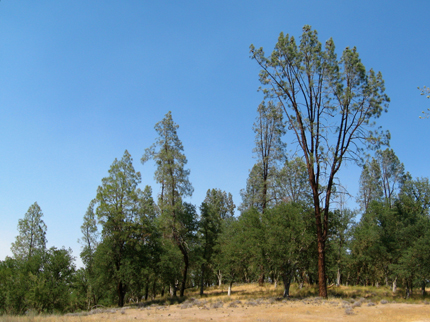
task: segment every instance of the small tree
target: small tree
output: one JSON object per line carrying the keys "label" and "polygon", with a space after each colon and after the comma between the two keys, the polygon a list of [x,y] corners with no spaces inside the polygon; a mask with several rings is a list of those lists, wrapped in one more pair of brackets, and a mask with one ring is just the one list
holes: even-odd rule
{"label": "small tree", "polygon": [[280,105],[276,105],[270,100],[267,104],[263,101],[259,106],[257,110],[258,115],[254,124],[253,129],[255,133],[255,141],[256,145],[253,151],[261,167],[261,174],[260,172],[262,186],[260,187],[261,191],[261,198],[259,201],[263,213],[267,207],[270,200],[268,191],[269,187],[274,185],[277,162],[281,161],[285,156],[285,145],[281,140],[281,138],[285,133],[284,125],[282,117],[282,111]]}
{"label": "small tree", "polygon": [[96,200],[92,200],[89,205],[83,219],[85,219],[81,227],[82,237],[78,240],[82,245],[82,250],[80,256],[85,266],[85,284],[87,305],[89,310],[91,305],[97,305],[97,300],[94,291],[94,260],[95,252],[99,243],[99,234],[97,224],[96,214],[94,212],[94,207],[96,203]]}
{"label": "small tree", "polygon": [[11,250],[15,258],[20,259],[28,259],[37,251],[44,251],[46,248],[46,232],[47,228],[43,220],[42,221],[43,214],[39,206],[36,202],[29,207],[29,208],[23,219],[20,219],[18,225],[19,234],[16,238],[16,242],[12,243]]}
{"label": "small tree", "polygon": [[282,203],[266,212],[263,216],[262,220],[265,234],[264,241],[265,239],[266,256],[267,260],[270,264],[275,276],[281,276],[283,281],[284,287],[283,297],[289,297],[289,289],[295,272],[301,265],[309,253],[309,249],[314,242],[313,236],[314,232],[313,226],[309,222],[309,218],[312,218],[312,213],[307,205],[298,203],[289,202],[287,203]]}
{"label": "small tree", "polygon": [[204,280],[208,267],[210,267],[212,263],[215,251],[215,247],[218,243],[219,234],[221,234],[223,221],[234,216],[234,211],[235,207],[231,194],[219,189],[212,189],[208,190],[205,198],[200,208],[201,215],[200,216],[198,235],[200,243],[201,259],[202,260],[201,267],[200,295],[203,295],[204,285]]}
{"label": "small tree", "polygon": [[328,236],[329,207],[336,174],[345,160],[357,160],[365,147],[374,147],[387,142],[388,137],[381,132],[371,130],[375,121],[387,107],[389,99],[384,93],[384,83],[381,73],[376,73],[371,69],[367,72],[359,57],[356,48],[346,48],[338,61],[333,40],[329,39],[323,49],[316,32],[307,25],[303,27],[303,33],[298,46],[294,38],[281,33],[274,50],[267,58],[262,48],[258,49],[250,45],[251,59],[255,59],[262,69],[260,73],[260,80],[263,92],[267,98],[279,102],[284,112],[287,125],[304,158],[307,167],[309,184],[312,190],[317,232],[319,296],[327,297],[325,258],[325,247]]}
{"label": "small tree", "polygon": [[301,158],[297,157],[290,160],[286,160],[283,167],[279,172],[278,177],[276,181],[276,186],[278,199],[285,202],[304,203],[308,203],[312,199],[311,195],[312,195],[311,189],[309,188],[307,168],[306,165]]}
{"label": "small tree", "polygon": [[131,156],[126,150],[121,160],[115,159],[109,170],[109,176],[102,179],[102,185],[98,187],[96,200],[97,204],[96,214],[102,227],[102,241],[97,249],[96,260],[98,257],[98,264],[105,267],[104,271],[109,275],[109,279],[115,280],[118,300],[118,306],[122,307],[124,304],[124,299],[127,289],[127,275],[123,272],[126,271],[130,261],[139,260],[135,258],[135,251],[136,247],[144,247],[148,236],[147,230],[145,226],[145,219],[148,215],[148,211],[144,206],[147,202],[143,199],[152,197],[143,193],[137,186],[141,181],[141,177],[140,173],[135,171],[132,162]]}
{"label": "small tree", "polygon": [[381,170],[379,164],[373,157],[371,161],[368,160],[364,166],[361,174],[359,184],[360,186],[359,191],[359,195],[357,199],[360,205],[362,210],[367,211],[370,202],[374,200],[377,201],[381,199],[383,194],[381,183]]}

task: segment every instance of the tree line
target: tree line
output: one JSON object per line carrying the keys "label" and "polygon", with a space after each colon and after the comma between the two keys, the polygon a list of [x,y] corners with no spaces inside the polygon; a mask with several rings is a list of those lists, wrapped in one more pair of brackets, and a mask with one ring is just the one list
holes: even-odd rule
{"label": "tree line", "polygon": [[[264,283],[283,284],[283,297],[290,297],[290,284],[318,284],[320,296],[327,296],[327,284],[372,285],[390,285],[394,292],[400,285],[408,297],[414,287],[420,287],[423,293],[430,274],[429,242],[430,234],[430,187],[428,178],[412,179],[392,149],[382,147],[389,141],[389,133],[375,128],[375,121],[388,106],[389,98],[385,95],[382,75],[364,67],[355,48],[346,48],[339,60],[336,55],[333,39],[328,40],[323,48],[314,30],[305,25],[298,45],[293,37],[281,34],[272,54],[266,57],[262,48],[250,47],[251,57],[261,66],[260,81],[264,99],[258,107],[254,125],[255,147],[253,151],[256,161],[241,192],[240,214],[235,216],[236,207],[230,193],[217,189],[209,189],[203,202],[198,207],[186,201],[193,191],[183,147],[170,111],[155,127],[157,138],[152,146],[146,149],[141,159],[143,164],[152,159],[156,166],[154,177],[160,189],[155,201],[151,186],[141,187],[141,174],[135,171],[131,155],[126,150],[121,159],[115,159],[83,217],[80,256],[85,267],[77,269],[70,249],[46,248],[46,226],[42,220],[43,214],[37,203],[33,204],[18,225],[19,234],[11,247],[13,255],[0,262],[0,313],[21,314],[31,309],[40,312],[87,310],[99,305],[123,305],[166,296],[184,296],[186,288],[198,288],[202,296],[206,287],[227,284],[229,296],[235,283]],[[347,192],[336,177],[341,165],[349,160],[361,163],[360,189],[357,199],[360,209],[353,210],[346,207]],[[287,153],[286,137],[296,149]],[[364,152],[370,149],[376,150],[373,157]]]}

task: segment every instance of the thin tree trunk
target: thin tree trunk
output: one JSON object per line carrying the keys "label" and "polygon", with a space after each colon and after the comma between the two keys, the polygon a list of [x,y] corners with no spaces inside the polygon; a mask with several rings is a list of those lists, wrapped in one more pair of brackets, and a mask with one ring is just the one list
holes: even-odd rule
{"label": "thin tree trunk", "polygon": [[231,294],[231,291],[233,282],[231,282],[229,284],[228,291],[228,295],[230,298]]}
{"label": "thin tree trunk", "polygon": [[339,287],[341,282],[341,277],[340,270],[339,267],[337,271],[336,286]]}
{"label": "thin tree trunk", "polygon": [[291,271],[287,272],[285,272],[282,274],[283,278],[284,290],[283,297],[285,298],[289,298],[289,293],[291,282]]}
{"label": "thin tree trunk", "polygon": [[183,253],[184,257],[184,264],[183,275],[183,279],[181,285],[180,293],[180,297],[183,297],[184,295],[185,288],[186,286],[187,274],[189,263],[188,255],[186,251],[186,249]]}
{"label": "thin tree trunk", "polygon": [[204,264],[202,264],[201,267],[201,276],[200,291],[200,295],[201,297],[204,293],[204,273],[205,269],[204,268]]}
{"label": "thin tree trunk", "polygon": [[395,293],[397,289],[397,278],[396,276],[393,282],[392,291],[394,293]]}
{"label": "thin tree trunk", "polygon": [[218,275],[217,273],[218,281],[218,286],[221,287],[222,285],[222,275],[221,270],[218,270]]}
{"label": "thin tree trunk", "polygon": [[258,282],[260,286],[263,286],[265,278],[264,270],[264,266],[262,265],[260,265],[260,276]]}
{"label": "thin tree trunk", "polygon": [[421,288],[422,296],[425,296],[426,294],[426,288],[425,290],[426,285],[426,281],[422,281]]}
{"label": "thin tree trunk", "polygon": [[325,265],[325,242],[323,239],[322,235],[318,237],[318,280],[319,296],[324,297],[322,298],[327,298],[327,286],[326,282]]}
{"label": "thin tree trunk", "polygon": [[176,284],[174,281],[173,284],[170,285],[170,296],[172,297],[176,297],[177,287],[176,289]]}
{"label": "thin tree trunk", "polygon": [[149,282],[147,279],[147,282],[145,286],[145,293],[144,298],[146,302],[148,300],[149,292]]}
{"label": "thin tree trunk", "polygon": [[409,283],[407,282],[404,284],[406,285],[405,290],[405,299],[409,299],[410,298],[410,294],[411,290],[410,291]]}
{"label": "thin tree trunk", "polygon": [[156,297],[156,278],[154,278],[152,289],[152,299],[153,301]]}

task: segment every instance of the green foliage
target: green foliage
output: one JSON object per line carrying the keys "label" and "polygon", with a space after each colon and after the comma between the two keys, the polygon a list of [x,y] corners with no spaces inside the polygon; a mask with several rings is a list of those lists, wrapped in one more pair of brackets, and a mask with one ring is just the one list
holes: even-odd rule
{"label": "green foliage", "polygon": [[263,214],[262,220],[264,228],[264,246],[266,254],[267,268],[270,269],[275,277],[282,276],[285,283],[291,283],[294,271],[303,271],[308,265],[309,260],[315,247],[314,233],[315,235],[314,227],[311,220],[313,215],[312,209],[302,203],[282,203]]}
{"label": "green foliage", "polygon": [[255,208],[261,211],[262,209],[262,202],[261,204],[262,196],[263,179],[262,175],[262,167],[261,163],[256,163],[252,168],[249,173],[246,183],[246,189],[241,189],[240,193],[242,198],[242,202],[238,209],[242,212],[251,208]]}
{"label": "green foliage", "polygon": [[393,206],[385,202],[372,201],[358,224],[353,231],[353,239],[351,245],[351,257],[352,269],[356,271],[356,279],[365,284],[370,282],[377,283],[390,280],[398,282],[406,288],[408,297],[412,286],[420,286],[428,279],[430,272],[428,268],[429,261],[428,254],[430,250],[428,245],[430,226],[429,212],[430,202],[430,182],[426,179],[408,180],[402,184],[401,190]]}
{"label": "green foliage", "polygon": [[[223,280],[229,283],[232,283],[236,281],[243,275],[246,280],[246,270],[249,265],[250,253],[251,253],[244,242],[246,239],[246,233],[244,229],[243,222],[241,222],[234,217],[229,217],[224,220],[222,224],[222,232],[219,237],[219,241],[215,248],[216,252],[215,265],[215,270],[222,272],[222,276]],[[253,209],[248,211],[254,211]]]}
{"label": "green foliage", "polygon": [[305,163],[301,158],[297,157],[290,160],[286,160],[283,167],[279,172],[276,182],[277,190],[277,199],[284,202],[303,203],[310,203],[312,196],[312,192],[309,186],[307,168]]}
{"label": "green foliage", "polygon": [[174,123],[170,110],[163,120],[155,125],[155,130],[159,136],[151,147],[146,149],[144,154],[141,160],[144,165],[150,158],[154,160],[157,166],[155,173],[155,179],[157,183],[161,184],[161,190],[159,206],[162,211],[172,212],[176,207],[181,208],[182,197],[191,196],[194,191],[188,177],[191,171],[184,168],[187,163],[187,159],[182,152],[184,150],[182,143],[179,139],[177,133],[178,125]]}
{"label": "green foliage", "polygon": [[19,219],[18,228],[19,234],[16,238],[16,241],[12,245],[11,250],[15,258],[20,259],[28,259],[36,252],[45,250],[46,246],[46,233],[47,227],[42,219],[43,213],[36,201],[34,204],[30,206],[23,219]]}
{"label": "green foliage", "polygon": [[184,168],[188,160],[182,152],[183,148],[182,143],[179,139],[177,133],[178,125],[173,122],[171,112],[168,112],[163,120],[159,122],[155,125],[155,130],[159,136],[151,147],[146,149],[141,161],[144,163],[151,159],[155,161],[157,168],[155,172],[155,179],[161,186],[161,192],[159,199],[158,206],[160,210],[160,226],[162,227],[163,233],[174,241],[183,255],[184,265],[180,294],[181,298],[184,294],[187,279],[190,253],[190,237],[194,238],[196,227],[196,216],[195,207],[182,201],[184,197],[191,196],[193,192],[193,188],[188,178],[190,171]]}
{"label": "green foliage", "polygon": [[355,226],[355,222],[354,220],[357,214],[356,212],[349,209],[340,208],[332,212],[330,218],[330,230],[328,242],[328,278],[332,281],[336,281],[336,285],[339,286],[342,282],[345,282],[348,274],[348,267],[350,264],[350,259],[348,255],[351,245],[352,233]]}
{"label": "green foliage", "polygon": [[216,247],[219,241],[219,236],[222,231],[222,225],[223,221],[233,217],[235,207],[231,194],[219,189],[209,189],[204,200],[200,207],[200,218],[198,228],[198,246],[200,270],[200,295],[203,295],[203,289],[205,280],[210,281],[212,277],[214,269],[214,264],[213,260],[216,254]]}
{"label": "green foliage", "polygon": [[30,284],[27,295],[29,306],[39,312],[45,312],[49,313],[56,312],[62,312],[70,310],[70,304],[73,280],[75,270],[74,259],[71,254],[71,250],[59,249],[52,247],[43,255],[43,260],[41,270],[35,274],[29,272]]}
{"label": "green foliage", "polygon": [[97,220],[96,216],[94,212],[94,207],[96,203],[96,200],[92,200],[89,205],[87,210],[84,216],[84,221],[81,227],[82,237],[78,240],[82,245],[82,251],[80,255],[82,259],[84,264],[88,267],[92,267],[94,254],[99,242],[99,236],[97,224]]}
{"label": "green foliage", "polygon": [[281,33],[272,55],[266,57],[262,48],[256,49],[252,44],[250,48],[251,58],[256,60],[261,68],[260,77],[261,87],[266,99],[278,101],[284,112],[287,127],[291,131],[306,164],[309,183],[312,190],[315,213],[315,222],[317,230],[319,278],[320,296],[327,296],[325,268],[325,247],[328,236],[329,209],[335,177],[344,160],[361,160],[364,148],[378,148],[382,144],[388,144],[389,134],[374,129],[375,121],[388,106],[389,98],[384,94],[385,88],[381,73],[375,73],[372,68],[367,72],[355,48],[346,47],[339,60],[337,57],[333,40],[329,39],[324,46],[319,42],[317,32],[305,24],[299,45],[297,45],[294,37]]}
{"label": "green foliage", "polygon": [[144,192],[137,187],[141,180],[140,172],[135,172],[130,155],[126,150],[123,157],[119,162],[116,158],[109,170],[109,176],[102,179],[102,185],[98,187],[96,200],[97,206],[96,213],[102,228],[102,240],[97,249],[95,258],[99,278],[105,281],[113,281],[117,285],[111,289],[117,289],[116,297],[119,305],[123,307],[129,281],[128,266],[133,261],[142,261],[136,254],[144,255],[150,233],[148,226],[148,218],[154,216],[153,204],[150,187],[146,187]]}
{"label": "green foliage", "polygon": [[59,249],[53,247],[46,251],[37,251],[28,259],[16,259],[8,258],[0,264],[0,312],[10,314],[23,314],[29,310],[34,310],[40,313],[66,312],[72,310],[73,308],[71,295],[73,291],[75,267],[73,263],[74,259],[71,254],[71,250]]}

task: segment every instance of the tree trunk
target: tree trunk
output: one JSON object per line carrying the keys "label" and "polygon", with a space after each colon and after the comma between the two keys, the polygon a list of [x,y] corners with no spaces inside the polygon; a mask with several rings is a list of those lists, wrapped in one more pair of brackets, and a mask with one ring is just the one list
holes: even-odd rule
{"label": "tree trunk", "polygon": [[291,268],[288,270],[283,272],[282,276],[283,278],[284,290],[283,297],[285,298],[289,298],[289,293],[291,282],[291,277],[293,270],[293,268]]}
{"label": "tree trunk", "polygon": [[[315,218],[317,234],[317,241],[318,263],[318,280],[319,296],[327,299],[327,286],[326,282],[325,259],[325,248],[326,236],[328,228],[328,206],[323,210],[323,214],[321,211],[318,188],[318,184],[314,181],[311,185],[313,190],[313,197],[315,213]],[[330,178],[326,196],[326,205],[330,204],[329,203],[330,194],[331,182],[332,178]],[[324,215],[324,218],[321,216]]]}
{"label": "tree trunk", "polygon": [[393,282],[392,288],[392,292],[395,293],[397,289],[397,278],[396,276]]}
{"label": "tree trunk", "polygon": [[203,296],[204,292],[204,273],[205,269],[204,268],[204,264],[202,264],[201,267],[201,276],[200,291],[200,296]]}
{"label": "tree trunk", "polygon": [[410,297],[410,289],[409,284],[407,281],[405,284],[406,288],[405,286],[405,299],[409,299]]}
{"label": "tree trunk", "polygon": [[117,288],[118,294],[118,305],[119,307],[123,307],[124,305],[125,291],[125,287],[122,282],[121,280],[118,284]]}
{"label": "tree trunk", "polygon": [[264,266],[262,265],[260,265],[260,276],[258,281],[259,285],[259,286],[263,286],[265,278],[264,270]]}
{"label": "tree trunk", "polygon": [[145,288],[144,300],[146,301],[148,300],[149,292],[149,287],[148,283],[146,283]]}
{"label": "tree trunk", "polygon": [[184,257],[184,264],[183,275],[183,279],[181,285],[180,293],[180,297],[183,297],[184,295],[185,288],[186,286],[187,274],[189,263],[188,255],[186,251],[186,249],[183,253]]}
{"label": "tree trunk", "polygon": [[274,280],[274,288],[276,291],[278,279],[276,277]]}
{"label": "tree trunk", "polygon": [[156,297],[156,279],[155,277],[153,282],[152,289],[152,299],[153,301]]}
{"label": "tree trunk", "polygon": [[[322,236],[323,235],[319,236],[318,237],[318,278],[319,296],[325,298],[327,298],[327,286],[326,282],[325,263],[325,242]],[[320,227],[319,230],[322,235],[321,229]]]}
{"label": "tree trunk", "polygon": [[177,287],[176,289],[176,284],[174,281],[173,284],[170,285],[170,296],[172,297],[176,297]]}
{"label": "tree trunk", "polygon": [[230,298],[231,294],[231,290],[233,282],[231,282],[229,284],[228,291],[228,295]]}
{"label": "tree trunk", "polygon": [[218,281],[218,286],[221,287],[222,285],[222,274],[220,270],[218,270],[218,275],[217,273]]}
{"label": "tree trunk", "polygon": [[336,286],[339,287],[341,282],[341,277],[340,270],[339,267],[337,271]]}
{"label": "tree trunk", "polygon": [[289,294],[290,284],[289,276],[288,278],[285,278],[285,274],[283,279],[284,283],[284,288],[283,297],[285,298],[289,298]]}
{"label": "tree trunk", "polygon": [[425,290],[426,285],[426,281],[422,281],[421,288],[422,296],[425,296],[426,294],[426,288]]}
{"label": "tree trunk", "polygon": [[163,283],[161,290],[161,297],[165,296],[164,295],[165,290],[165,286]]}

